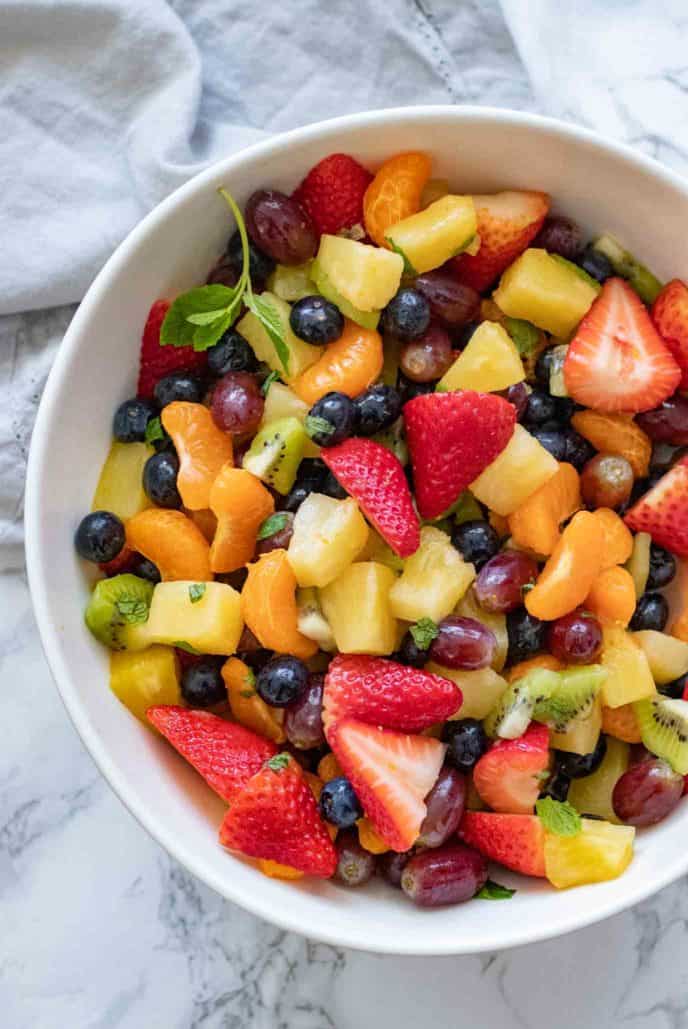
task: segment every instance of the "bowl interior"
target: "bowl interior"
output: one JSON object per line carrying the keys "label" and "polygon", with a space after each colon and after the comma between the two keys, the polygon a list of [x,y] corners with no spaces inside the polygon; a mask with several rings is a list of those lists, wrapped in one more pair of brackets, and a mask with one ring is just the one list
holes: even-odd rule
{"label": "bowl interior", "polygon": [[42,402],[33,442],[27,488],[27,559],[36,612],[48,659],[70,714],[100,768],[132,812],[173,855],[218,892],[282,926],[335,943],[376,951],[423,954],[473,952],[532,941],[587,924],[641,899],[685,871],[688,861],[681,830],[686,824],[685,804],[656,829],[640,834],[635,860],[622,879],[561,893],[544,884],[499,872],[500,880],[519,887],[518,897],[508,904],[483,902],[428,912],[417,909],[382,883],[357,892],[318,882],[287,884],[268,879],[219,847],[216,834],[224,807],[185,763],[130,716],[107,689],[107,655],[83,627],[82,615],[88,592],[88,580],[69,543],[76,525],[90,504],[100,467],[109,446],[111,417],[116,405],[134,392],[140,334],[151,302],[201,282],[232,230],[229,212],[214,190],[224,183],[241,204],[254,188],[268,186],[291,190],[313,163],[332,151],[348,151],[372,168],[394,152],[420,148],[433,154],[435,176],[448,178],[455,191],[488,192],[509,187],[543,189],[553,194],[555,207],[577,219],[589,232],[612,231],[662,277],[688,276],[688,192],[678,179],[650,162],[574,129],[525,115],[469,108],[420,108],[353,116],[289,133],[212,167],[168,199],[131,234],[101,273],[82,304],[63,343]]}

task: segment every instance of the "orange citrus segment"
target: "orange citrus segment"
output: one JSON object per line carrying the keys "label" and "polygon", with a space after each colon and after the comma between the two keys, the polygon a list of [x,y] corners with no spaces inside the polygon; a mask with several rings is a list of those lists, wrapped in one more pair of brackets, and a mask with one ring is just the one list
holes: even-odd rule
{"label": "orange citrus segment", "polygon": [[385,162],[380,168],[366,190],[363,201],[364,222],[367,233],[378,245],[389,249],[389,244],[386,239],[386,233],[389,228],[405,218],[419,211],[424,187],[430,176],[431,168],[431,159],[423,152],[409,152],[396,155]]}
{"label": "orange citrus segment", "polygon": [[321,759],[317,767],[317,771],[318,775],[323,782],[327,782],[344,774],[334,753],[330,752]]}
{"label": "orange citrus segment", "polygon": [[558,671],[563,668],[562,663],[552,655],[548,654],[542,654],[520,662],[512,667],[506,674],[507,683],[512,683],[523,677],[529,672],[534,669],[542,668],[547,670]]}
{"label": "orange citrus segment", "polygon": [[187,580],[200,582],[213,580],[209,557],[209,544],[195,523],[180,511],[156,508],[148,508],[126,521],[126,536],[128,547],[142,554],[156,565],[163,581]]}
{"label": "orange citrus segment", "polygon": [[667,631],[672,635],[688,643],[688,560],[676,559],[677,570],[673,580],[664,591],[669,605],[669,615]]}
{"label": "orange citrus segment", "polygon": [[358,837],[361,847],[371,853],[377,855],[385,853],[390,849],[374,827],[371,821],[366,817],[357,820]]}
{"label": "orange citrus segment", "polygon": [[199,403],[175,401],[164,408],[161,415],[162,424],[173,440],[179,459],[180,465],[177,477],[177,487],[185,507],[194,510],[208,509],[211,486],[222,466],[233,459],[232,438],[216,425],[208,408]]}
{"label": "orange citrus segment", "polygon": [[619,515],[610,508],[598,508],[593,513],[601,529],[603,538],[602,568],[608,568],[618,564],[624,564],[630,557],[633,550],[633,538],[632,534]]}
{"label": "orange citrus segment", "polygon": [[269,859],[259,859],[258,866],[261,872],[269,877],[286,880],[297,880],[303,878],[304,874],[303,872],[290,866],[279,863]]}
{"label": "orange citrus segment", "polygon": [[582,506],[578,473],[574,467],[567,463],[561,463],[555,475],[547,481],[508,517],[509,530],[515,543],[537,553],[547,555],[552,553],[561,535],[560,525]]}
{"label": "orange citrus segment", "polygon": [[211,544],[217,527],[217,520],[214,514],[208,508],[203,510],[191,511],[186,512],[194,523],[200,530],[208,542]]}
{"label": "orange citrus segment", "polygon": [[593,514],[585,510],[576,514],[564,530],[560,539],[539,576],[533,589],[526,594],[525,605],[530,614],[543,620],[554,620],[573,610],[585,600],[599,571],[602,557],[602,542],[598,524]]}
{"label": "orange citrus segment", "polygon": [[328,392],[335,391],[354,397],[367,388],[381,373],[383,362],[383,350],[381,337],[377,331],[364,328],[347,319],[342,336],[327,347],[321,358],[292,382],[291,387],[301,399],[311,406]]}
{"label": "orange citrus segment", "polygon": [[221,672],[227,691],[232,714],[238,723],[279,745],[286,740],[286,734],[274,712],[256,692],[254,673],[245,663],[236,657],[232,657],[223,666]]}
{"label": "orange citrus segment", "polygon": [[223,467],[211,487],[209,502],[211,510],[217,519],[217,526],[210,550],[210,561],[212,570],[217,573],[226,573],[236,570],[251,560],[255,549],[257,532],[262,522],[274,512],[274,499],[259,479],[246,470],[228,464]]}
{"label": "orange citrus segment", "polygon": [[628,460],[636,478],[645,477],[648,473],[652,449],[651,441],[645,432],[628,416],[616,414],[608,414],[588,409],[574,414],[571,420],[572,426],[598,450],[623,456]]}
{"label": "orange citrus segment", "polygon": [[284,549],[276,549],[264,555],[255,563],[248,566],[248,576],[241,593],[243,614],[246,623],[263,647],[282,653],[287,653],[304,660],[314,655],[318,649],[317,643],[302,635],[297,629],[296,580]]}
{"label": "orange citrus segment", "polygon": [[614,708],[602,706],[602,731],[607,734],[619,740],[629,743],[640,743],[642,739],[638,721],[635,712],[633,702]]}
{"label": "orange citrus segment", "polygon": [[615,566],[602,570],[595,579],[584,603],[585,607],[595,615],[603,625],[627,626],[634,613],[637,601],[633,578],[625,568]]}

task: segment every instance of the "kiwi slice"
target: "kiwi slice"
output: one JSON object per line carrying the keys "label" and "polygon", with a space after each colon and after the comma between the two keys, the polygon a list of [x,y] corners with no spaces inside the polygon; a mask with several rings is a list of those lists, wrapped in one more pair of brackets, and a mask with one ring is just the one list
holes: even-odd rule
{"label": "kiwi slice", "polygon": [[329,623],[322,612],[318,591],[314,588],[310,587],[297,590],[296,598],[297,610],[297,628],[302,635],[317,642],[323,651],[332,652],[336,650],[336,643]]}
{"label": "kiwi slice", "polygon": [[559,673],[543,669],[534,669],[508,687],[493,710],[488,714],[484,724],[485,730],[489,736],[515,740],[525,732],[536,708],[541,705],[557,686],[560,678]]}
{"label": "kiwi slice", "polygon": [[243,460],[243,467],[280,493],[287,494],[294,483],[306,440],[306,433],[302,423],[296,417],[285,417],[267,424],[255,437]]}
{"label": "kiwi slice", "polygon": [[92,634],[102,643],[113,650],[141,649],[146,643],[141,634],[141,627],[147,622],[154,586],[148,581],[131,574],[122,574],[98,582],[89,600],[85,613],[85,622]]}
{"label": "kiwi slice", "polygon": [[659,696],[638,701],[633,705],[640,728],[643,743],[650,752],[667,761],[674,771],[682,775],[688,774],[688,701]]}
{"label": "kiwi slice", "polygon": [[599,665],[591,665],[582,667],[565,669],[558,673],[558,682],[547,696],[537,703],[533,711],[533,718],[545,724],[557,733],[566,732],[575,720],[589,717],[592,712],[595,699],[607,675],[606,669]]}
{"label": "kiwi slice", "polygon": [[646,304],[653,304],[662,288],[662,284],[647,267],[642,264],[613,237],[609,234],[605,234],[596,239],[593,244],[593,248],[604,255],[610,262],[616,274],[626,279]]}

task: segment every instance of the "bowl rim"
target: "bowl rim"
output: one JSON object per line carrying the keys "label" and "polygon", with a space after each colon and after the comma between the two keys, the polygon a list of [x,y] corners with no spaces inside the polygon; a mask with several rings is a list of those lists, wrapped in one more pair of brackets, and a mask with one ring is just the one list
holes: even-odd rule
{"label": "bowl rim", "polygon": [[231,876],[219,877],[144,804],[126,785],[106,746],[92,729],[85,711],[72,687],[71,673],[61,654],[57,628],[50,615],[40,550],[40,505],[42,470],[49,457],[50,426],[57,416],[56,406],[84,327],[88,325],[92,311],[109,288],[110,278],[124,266],[140,244],[185,198],[201,191],[216,178],[220,168],[229,179],[237,166],[302,143],[328,137],[352,128],[397,125],[408,119],[463,123],[486,122],[505,127],[524,127],[545,135],[551,135],[614,155],[688,197],[688,180],[649,157],[592,130],[551,117],[505,108],[471,105],[420,105],[379,109],[323,120],[270,136],[208,166],[181,185],[140,220],[110,256],[89,287],[64,336],[47,379],[35,421],[28,460],[25,490],[25,553],[30,593],[43,650],[59,695],[80,738],[109,786],[142,827],[176,860],[214,891],[271,924],[325,943],[373,953],[415,956],[473,954],[504,949],[549,939],[592,925],[643,901],[688,872],[688,853],[624,896],[594,905],[581,905],[579,912],[558,918],[557,923],[533,928],[524,921],[514,920],[514,929],[498,940],[487,939],[475,944],[458,938],[434,944],[430,941],[414,942],[401,936],[375,943],[368,940],[365,922],[360,929],[331,929],[325,924],[305,926],[299,916],[275,907],[260,892],[248,893],[236,887]]}

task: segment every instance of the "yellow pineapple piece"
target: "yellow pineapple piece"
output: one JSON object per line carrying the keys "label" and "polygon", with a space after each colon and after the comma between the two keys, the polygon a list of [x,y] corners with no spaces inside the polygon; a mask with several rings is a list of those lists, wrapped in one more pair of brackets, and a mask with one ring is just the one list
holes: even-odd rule
{"label": "yellow pineapple piece", "polygon": [[336,648],[336,643],[330,626],[323,614],[317,589],[310,587],[298,589],[296,594],[297,616],[297,629],[303,635],[317,642],[321,650],[332,653]]}
{"label": "yellow pineapple piece", "polygon": [[599,739],[602,726],[602,706],[599,694],[594,699],[592,707],[585,717],[576,718],[569,726],[565,732],[550,732],[550,747],[554,749],[583,755],[591,753],[595,748]]}
{"label": "yellow pineapple piece", "polygon": [[277,351],[275,345],[262,324],[252,312],[248,311],[236,326],[238,332],[247,339],[259,360],[264,362],[289,382],[296,378],[319,359],[323,352],[322,348],[316,347],[306,343],[295,335],[290,328],[290,305],[280,297],[273,293],[266,291],[261,294],[261,299],[267,302],[274,310],[281,324],[283,338],[289,353],[286,369]]}
{"label": "yellow pineapple piece", "polygon": [[368,539],[368,527],[355,501],[351,498],[340,500],[316,493],[311,493],[298,508],[293,523],[293,532],[287,552],[289,562],[300,587],[323,587],[335,579],[353,562],[364,547]]}
{"label": "yellow pineapple piece", "polygon": [[650,670],[656,684],[664,685],[684,675],[688,670],[688,643],[662,632],[651,630],[646,630],[633,633],[633,638],[640,646],[648,660]]}
{"label": "yellow pineapple piece", "polygon": [[489,628],[496,638],[497,644],[491,666],[497,672],[501,672],[505,664],[509,646],[506,614],[486,612],[481,608],[476,599],[474,589],[470,588],[463,596],[456,607],[454,613],[460,616],[477,620]]}
{"label": "yellow pineapple piece", "polygon": [[[194,583],[187,581],[170,581],[160,583],[155,586],[146,628],[154,642],[186,646],[205,654],[232,655],[236,650],[243,628],[239,593],[228,585],[218,582]],[[204,588],[199,597],[199,586]]]}
{"label": "yellow pineapple piece", "polygon": [[482,719],[497,705],[508,685],[505,679],[490,667],[471,671],[450,669],[430,661],[425,667],[426,670],[455,682],[461,690],[463,698],[461,708],[448,720],[459,720],[467,717]]}
{"label": "yellow pineapple piece", "polygon": [[555,336],[565,339],[572,333],[597,296],[599,291],[575,266],[556,257],[541,249],[532,248],[525,251],[503,274],[493,298],[500,309],[510,317],[524,319]]}
{"label": "yellow pineapple piece", "polygon": [[477,222],[474,204],[471,196],[446,195],[437,199],[425,208],[395,224],[386,232],[386,238],[394,250],[404,258],[406,272],[410,274],[420,274],[439,267],[452,257],[463,251],[476,235]]}
{"label": "yellow pineapple piece", "polygon": [[397,622],[391,609],[389,596],[391,587],[395,580],[394,571],[376,562],[360,562],[349,565],[340,576],[320,591],[321,606],[334,635],[338,650],[344,653],[360,653],[378,655],[389,655],[395,648],[397,640]]}
{"label": "yellow pineapple piece", "polygon": [[110,654],[110,688],[117,698],[148,728],[152,728],[146,717],[146,712],[150,707],[158,705],[179,705],[181,701],[179,661],[172,647],[154,645],[140,652],[118,651]]}
{"label": "yellow pineapple piece", "polygon": [[545,875],[556,888],[562,889],[574,886],[611,880],[619,877],[632,861],[635,828],[595,820],[583,819],[581,831],[576,836],[568,837],[545,833]]}
{"label": "yellow pineapple piece", "polygon": [[525,376],[524,368],[518,351],[512,339],[501,325],[492,321],[483,321],[474,332],[466,346],[439,382],[436,390],[445,391],[465,389],[487,392],[503,390],[514,384],[522,381]]}
{"label": "yellow pineapple piece", "polygon": [[558,471],[559,465],[553,456],[520,424],[516,424],[512,437],[504,450],[481,474],[470,486],[470,490],[477,499],[491,510],[504,517],[511,514]]}
{"label": "yellow pineapple piece", "polygon": [[636,597],[640,598],[645,591],[650,572],[650,551],[652,539],[649,533],[639,532],[634,536],[632,553],[625,566],[633,578],[635,587]]}
{"label": "yellow pineapple piece", "polygon": [[569,788],[568,801],[583,815],[595,815],[609,822],[619,823],[612,804],[612,793],[617,781],[628,768],[630,755],[629,744],[607,735],[607,749],[602,762],[595,772],[585,777],[573,779]]}
{"label": "yellow pineapple piece", "polygon": [[316,261],[316,279],[321,289],[320,276],[324,275],[329,285],[348,302],[361,312],[378,311],[385,307],[398,290],[404,267],[403,258],[397,253],[342,237],[325,234],[321,236]]}
{"label": "yellow pineapple piece", "polygon": [[312,261],[310,260],[300,265],[277,265],[267,280],[268,290],[287,302],[293,303],[303,298],[317,293],[317,289],[311,277]]}
{"label": "yellow pineapple piece", "polygon": [[465,562],[458,552],[452,545],[448,535],[434,526],[423,526],[420,533],[420,545],[417,551],[405,560],[402,574],[390,589],[390,600],[393,613],[398,618],[413,622],[427,616],[437,622],[450,613],[471,584],[476,575],[474,565]]}
{"label": "yellow pineapple piece", "polygon": [[[259,427],[259,431],[267,425],[280,419],[288,417],[294,417],[303,424],[309,409],[308,405],[303,401],[286,385],[280,382],[274,382],[270,385],[265,399],[263,416]],[[303,457],[318,457],[321,449],[308,437],[304,444]]]}
{"label": "yellow pineapple piece", "polygon": [[607,671],[607,677],[601,686],[601,699],[604,706],[613,708],[651,696],[656,692],[655,685],[647,657],[631,633],[622,628],[611,626],[603,628],[603,651],[599,662]]}
{"label": "yellow pineapple piece", "polygon": [[124,521],[152,505],[143,489],[142,480],[143,467],[150,456],[155,453],[154,448],[148,444],[140,442],[127,443],[113,442],[101,472],[92,505],[92,510],[109,510]]}

